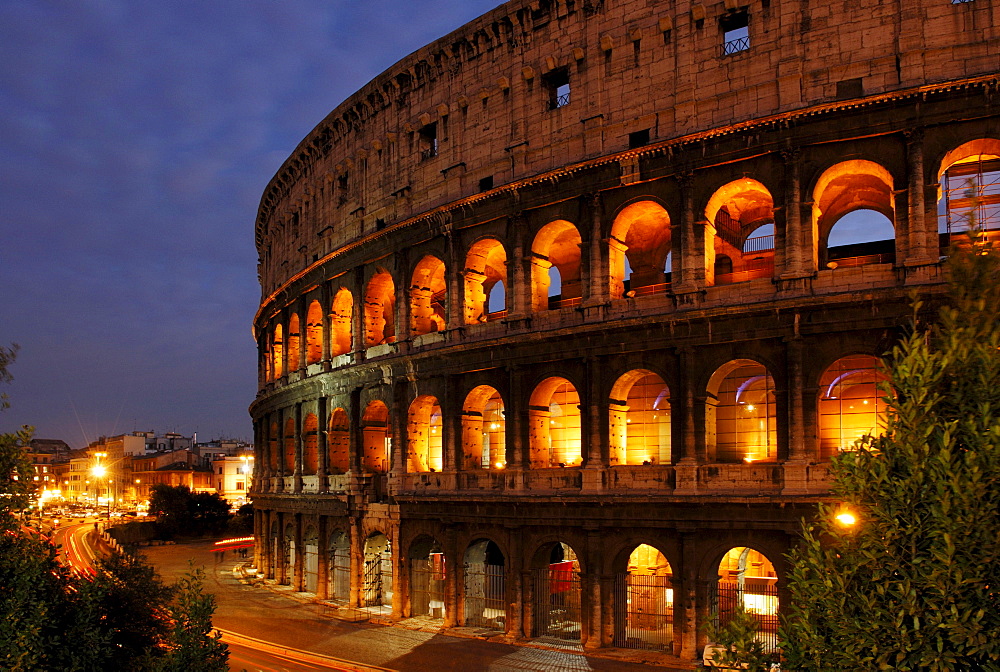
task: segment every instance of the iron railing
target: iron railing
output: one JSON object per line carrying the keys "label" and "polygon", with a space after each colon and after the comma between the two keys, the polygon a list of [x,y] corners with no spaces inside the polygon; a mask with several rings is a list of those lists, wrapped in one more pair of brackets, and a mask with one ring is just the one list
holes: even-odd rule
{"label": "iron railing", "polygon": [[439,619],[444,619],[444,597],[445,577],[443,564],[435,567],[433,559],[420,559],[413,561],[410,577],[410,604],[411,616],[428,616]]}
{"label": "iron railing", "polygon": [[464,611],[465,625],[473,627],[486,628],[505,632],[506,622],[505,572],[504,566],[481,563],[467,563],[465,567],[464,586]]}
{"label": "iron railing", "polygon": [[533,637],[550,637],[570,641],[580,641],[582,628],[581,595],[581,584],[580,575],[571,569],[561,567],[562,563],[534,571],[534,582]]}
{"label": "iron railing", "polygon": [[777,589],[773,579],[749,577],[742,581],[719,580],[713,607],[714,625],[718,628],[725,627],[733,618],[738,604],[742,604],[743,608],[753,616],[758,625],[756,639],[762,643],[767,650],[772,651],[778,647],[777,631],[779,626],[778,601]]}
{"label": "iron railing", "polygon": [[750,40],[749,35],[732,40],[726,41],[724,44],[724,55],[729,55],[740,52],[749,50],[750,46]]}
{"label": "iron railing", "polygon": [[669,650],[673,643],[673,601],[672,576],[665,576],[620,574],[615,577],[614,590],[615,618],[615,646],[625,648]]}

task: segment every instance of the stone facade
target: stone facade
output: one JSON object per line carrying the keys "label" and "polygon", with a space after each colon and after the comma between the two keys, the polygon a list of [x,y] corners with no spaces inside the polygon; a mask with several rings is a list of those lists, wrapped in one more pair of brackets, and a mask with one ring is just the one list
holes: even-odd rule
{"label": "stone facade", "polygon": [[[802,3],[664,3],[645,0],[509,2],[399,62],[333,111],[297,148],[264,192],[256,226],[263,300],[253,323],[260,355],[258,396],[254,403],[257,561],[270,578],[327,599],[403,617],[419,614],[519,637],[560,637],[592,646],[647,646],[693,660],[705,643],[701,624],[727,611],[723,586],[732,583],[766,626],[784,592],[784,553],[828,487],[828,457],[878,425],[875,357],[887,351],[910,316],[908,294],[917,290],[931,307],[942,290],[942,221],[969,214],[961,199],[947,200],[949,177],[984,181],[1000,154],[997,96],[1000,11],[990,3],[919,0],[902,14],[883,2],[848,0],[813,7]],[[860,210],[885,219],[892,234],[853,245],[834,245],[829,236],[842,217]]]}

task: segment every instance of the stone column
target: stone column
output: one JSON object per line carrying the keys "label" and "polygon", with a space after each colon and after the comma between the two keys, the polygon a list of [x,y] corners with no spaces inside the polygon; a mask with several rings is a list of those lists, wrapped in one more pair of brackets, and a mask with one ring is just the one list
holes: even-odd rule
{"label": "stone column", "polygon": [[588,213],[590,221],[589,242],[589,261],[588,265],[589,283],[589,295],[584,305],[588,306],[606,304],[609,300],[609,260],[607,255],[603,254],[602,244],[604,240],[603,231],[603,202],[599,192],[584,196],[584,212]]}
{"label": "stone column", "polygon": [[694,384],[695,351],[690,347],[677,348],[677,356],[680,387],[680,432],[674,432],[674,436],[679,438],[680,458],[675,460],[676,493],[680,494],[696,492],[697,486],[697,476],[699,460],[696,438],[696,427],[695,422],[696,400]]}
{"label": "stone column", "polygon": [[807,232],[803,229],[799,162],[801,158],[801,152],[797,147],[780,152],[785,166],[784,181],[784,199],[783,208],[784,230],[784,245],[785,251],[784,264],[779,277],[783,279],[793,279],[809,275],[812,257],[811,250],[807,250]]}
{"label": "stone column", "polygon": [[443,627],[448,628],[454,627],[460,623],[459,576],[464,566],[460,558],[461,552],[457,545],[455,530],[450,525],[443,530],[443,550],[445,554],[445,574],[444,597],[445,606]]}
{"label": "stone column", "polygon": [[299,321],[299,341],[297,371],[305,372],[307,365],[307,351],[308,351],[306,334],[308,330],[307,317],[307,305],[305,296],[300,296],[296,302]]}
{"label": "stone column", "polygon": [[679,573],[674,574],[674,593],[675,597],[674,614],[674,633],[675,651],[683,661],[697,659],[700,648],[698,640],[698,629],[697,576],[696,572],[697,562],[695,543],[697,534],[691,530],[681,533],[681,565]]}
{"label": "stone column", "polygon": [[[352,344],[351,348],[354,362],[358,363],[364,361],[366,348],[365,341],[365,295],[364,268],[359,266],[354,270],[355,282],[355,290],[352,296],[353,301],[351,318]],[[331,329],[332,333],[332,303],[331,305]]]}
{"label": "stone column", "polygon": [[318,434],[317,439],[319,456],[318,465],[318,492],[325,493],[329,491],[329,460],[328,437],[329,420],[328,417],[328,397],[321,396],[317,400],[317,408]]}
{"label": "stone column", "polygon": [[408,255],[405,249],[396,253],[396,264],[395,292],[396,296],[395,315],[395,339],[397,344],[411,340],[410,323],[411,317],[410,294],[409,289],[412,279],[409,275]]}
{"label": "stone column", "polygon": [[391,558],[393,569],[392,586],[393,584],[392,617],[396,619],[402,618],[404,614],[403,610],[404,600],[408,601],[408,592],[405,585],[408,578],[408,563],[404,561],[400,539],[399,528],[397,524],[389,531],[392,551]]}
{"label": "stone column", "polygon": [[462,439],[461,435],[462,427],[462,401],[459,397],[456,380],[452,377],[446,377],[444,387],[444,398],[439,400],[442,413],[442,470],[446,473],[458,471],[463,463],[461,452]]}
{"label": "stone column", "polygon": [[[464,326],[464,308],[463,283],[461,282],[463,261],[460,259],[453,233],[449,231],[446,237],[448,256],[446,271],[446,279],[448,290],[446,310],[447,314],[447,323],[446,328],[451,332]],[[455,331],[459,335],[462,331]]]}
{"label": "stone column", "polygon": [[602,557],[602,542],[600,530],[587,530],[587,574],[583,577],[582,586],[582,606],[586,606],[581,631],[581,643],[587,649],[594,649],[602,647],[602,606],[601,583],[602,569],[601,565]]}
{"label": "stone column", "polygon": [[333,325],[332,316],[332,290],[330,281],[322,283],[320,295],[322,322],[322,347],[321,360],[324,371],[329,371],[331,367],[330,364],[332,348],[331,346]]}
{"label": "stone column", "polygon": [[672,288],[674,293],[678,295],[690,294],[696,292],[699,288],[696,282],[696,273],[698,263],[695,234],[695,219],[693,177],[693,173],[684,173],[678,177],[681,200],[680,246],[679,254],[674,254],[673,261],[679,273],[672,273]]}
{"label": "stone column", "polygon": [[295,555],[293,559],[293,588],[298,592],[303,592],[305,589],[305,561],[302,514],[296,513],[293,518],[294,524]]}
{"label": "stone column", "polygon": [[925,196],[927,192],[924,167],[923,146],[924,134],[922,129],[914,129],[905,133],[907,153],[907,214],[909,235],[906,265],[924,265],[936,263],[938,258],[937,223],[935,219],[926,216]]}
{"label": "stone column", "polygon": [[279,410],[276,414],[278,417],[277,425],[278,431],[276,445],[275,447],[278,453],[278,457],[277,462],[278,466],[277,479],[275,492],[284,492],[285,488],[285,483],[284,479],[286,471],[285,444],[285,438],[284,434],[285,426],[285,414],[283,410]]}
{"label": "stone column", "polygon": [[349,606],[353,608],[363,607],[362,601],[363,581],[363,542],[360,518],[351,515],[348,519],[350,542],[350,581]]}
{"label": "stone column", "polygon": [[602,370],[601,361],[596,358],[587,358],[584,363],[586,387],[584,391],[586,396],[586,403],[583,407],[583,415],[581,425],[584,442],[585,467],[583,474],[583,492],[600,492],[604,490],[603,478],[609,463],[609,451],[606,431],[602,431],[607,425],[607,405],[601,394],[601,374]]}
{"label": "stone column", "polygon": [[522,213],[518,213],[508,219],[507,230],[507,240],[513,241],[513,249],[508,251],[511,253],[512,271],[508,278],[506,304],[508,308],[507,320],[519,320],[525,318],[531,310],[531,288],[530,263],[525,262],[530,259],[530,245],[526,250],[524,238],[527,233],[527,223]]}
{"label": "stone column", "polygon": [[329,599],[329,574],[329,530],[328,517],[320,514],[318,522],[317,535],[318,570],[317,585],[317,597],[321,600],[325,600]]}
{"label": "stone column", "polygon": [[296,494],[302,492],[302,475],[303,453],[302,426],[302,403],[297,403],[294,408],[294,443],[295,457],[293,477],[293,489]]}

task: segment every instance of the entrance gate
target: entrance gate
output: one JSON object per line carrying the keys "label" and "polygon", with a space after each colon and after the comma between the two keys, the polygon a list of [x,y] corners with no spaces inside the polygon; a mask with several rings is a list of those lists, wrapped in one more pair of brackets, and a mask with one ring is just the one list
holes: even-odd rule
{"label": "entrance gate", "polygon": [[580,641],[582,628],[581,609],[581,583],[579,574],[573,570],[571,562],[561,562],[533,571],[534,602],[533,609],[533,636],[538,637],[547,636],[570,641]]}
{"label": "entrance gate", "polygon": [[619,574],[615,577],[614,602],[616,610],[615,645],[619,647],[643,649],[669,650],[673,642],[672,576]]}
{"label": "entrance gate", "polygon": [[763,643],[766,649],[770,651],[777,648],[777,632],[779,623],[777,586],[772,582],[747,579],[743,582],[736,581],[720,580],[715,594],[714,619],[716,628],[723,627],[729,623],[733,616],[738,604],[742,604],[745,610],[753,616],[758,624],[757,640]]}
{"label": "entrance gate", "polygon": [[444,618],[444,608],[445,562],[443,553],[430,553],[426,559],[412,559],[410,588],[411,610],[411,616],[429,615],[433,618]]}
{"label": "entrance gate", "polygon": [[464,585],[465,607],[465,625],[473,627],[486,628],[502,631],[506,631],[505,567],[501,565],[494,565],[483,563],[466,563]]}

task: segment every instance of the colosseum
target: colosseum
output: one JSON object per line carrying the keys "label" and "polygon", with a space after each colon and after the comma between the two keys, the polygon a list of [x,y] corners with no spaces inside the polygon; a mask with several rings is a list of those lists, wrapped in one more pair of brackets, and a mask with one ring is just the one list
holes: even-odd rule
{"label": "colosseum", "polygon": [[943,293],[942,259],[950,239],[975,217],[984,227],[1000,229],[1000,4],[979,0],[832,0],[823,3],[771,0],[512,0],[394,64],[335,109],[300,143],[265,189],[255,224],[262,298],[253,326],[259,349],[259,391],[251,407],[257,449],[254,488],[258,566],[270,580],[323,601],[392,620],[419,617],[441,626],[517,640],[568,641],[585,648],[645,648],[693,662],[706,642],[704,623],[725,621],[739,599],[757,617],[764,638],[772,638],[785,591],[786,554],[801,523],[829,493],[829,458],[881,424],[878,361],[910,318],[913,291],[932,307]]}

